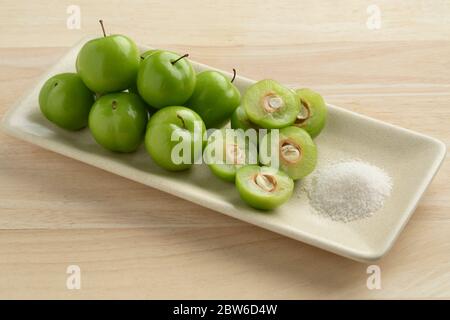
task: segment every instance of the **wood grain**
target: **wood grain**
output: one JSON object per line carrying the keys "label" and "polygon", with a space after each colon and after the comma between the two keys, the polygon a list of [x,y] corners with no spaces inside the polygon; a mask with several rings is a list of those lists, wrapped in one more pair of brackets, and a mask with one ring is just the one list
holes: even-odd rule
{"label": "wood grain", "polygon": [[[392,251],[378,263],[382,271],[382,290],[368,290],[366,286],[366,265],[354,262],[247,224],[62,156],[0,134],[0,298],[345,298],[450,298],[450,167],[448,157]],[[323,93],[328,102],[441,139],[448,145],[450,141],[450,54],[450,1],[377,1],[382,13],[382,29],[373,31],[366,28],[368,1],[346,1],[337,7],[334,1],[199,1],[181,2],[129,1],[126,6],[120,1],[95,2],[78,1],[82,11],[82,30],[67,30],[65,24],[67,2],[53,1],[31,2],[3,0],[0,15],[0,117],[31,86],[38,76],[82,36],[98,32],[97,17],[104,17],[111,32],[129,33],[139,42],[190,54],[196,60],[225,69],[237,68],[240,74],[257,79],[272,77],[292,86],[309,86]],[[82,272],[82,290],[66,290],[66,267],[71,264],[80,265]]]}

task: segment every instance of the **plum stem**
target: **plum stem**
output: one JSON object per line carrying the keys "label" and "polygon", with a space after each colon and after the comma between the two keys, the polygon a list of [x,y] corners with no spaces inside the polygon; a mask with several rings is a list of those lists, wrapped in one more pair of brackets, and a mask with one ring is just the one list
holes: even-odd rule
{"label": "plum stem", "polygon": [[106,34],[105,29],[103,24],[103,20],[101,19],[100,18],[99,22],[101,26],[104,37],[106,37]]}
{"label": "plum stem", "polygon": [[233,76],[231,80],[231,82],[232,84],[235,79],[236,75],[236,70],[237,69],[233,68]]}
{"label": "plum stem", "polygon": [[117,102],[118,101],[114,100],[112,102],[112,108],[114,111],[117,107]]}
{"label": "plum stem", "polygon": [[189,54],[184,54],[184,55],[173,61],[171,61],[172,66],[173,65],[175,64],[180,60],[189,56]]}

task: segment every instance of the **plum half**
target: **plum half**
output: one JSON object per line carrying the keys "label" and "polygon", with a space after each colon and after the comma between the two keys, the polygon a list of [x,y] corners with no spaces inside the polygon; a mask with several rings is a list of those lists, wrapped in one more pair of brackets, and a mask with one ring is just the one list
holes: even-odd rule
{"label": "plum half", "polygon": [[[276,139],[273,131],[264,136],[260,144],[260,154],[270,154],[271,149],[274,145],[278,150],[278,162],[280,169],[287,173],[293,180],[296,180],[305,177],[315,169],[317,161],[317,149],[315,144],[309,134],[303,129],[294,126],[290,126],[279,130],[278,135],[278,143],[277,143],[271,139]],[[262,164],[274,166],[274,164],[271,160],[270,163],[264,163]]]}
{"label": "plum half", "polygon": [[262,167],[255,165],[241,167],[237,172],[236,177],[236,186],[241,198],[248,204],[256,209],[265,210],[271,210],[281,205],[289,200],[293,192],[294,186],[294,182],[286,173],[271,167]]}
{"label": "plum half", "polygon": [[294,90],[296,93],[301,104],[301,108],[299,113],[294,123],[295,126],[302,128],[308,132],[313,139],[320,134],[326,123],[328,110],[324,100],[321,95],[307,88]]}
{"label": "plum half", "polygon": [[262,80],[250,86],[247,90],[243,98],[242,104],[248,117],[251,122],[261,127],[269,129],[286,127],[294,123],[300,111],[300,102],[297,96],[292,90],[285,87],[274,80],[266,79],[267,80]]}
{"label": "plum half", "polygon": [[212,173],[223,180],[231,182],[235,182],[236,171],[241,167],[248,164],[258,164],[257,139],[256,133],[253,141],[245,136],[243,130],[223,129],[221,130],[217,130],[209,136],[207,145],[204,152],[205,159]]}

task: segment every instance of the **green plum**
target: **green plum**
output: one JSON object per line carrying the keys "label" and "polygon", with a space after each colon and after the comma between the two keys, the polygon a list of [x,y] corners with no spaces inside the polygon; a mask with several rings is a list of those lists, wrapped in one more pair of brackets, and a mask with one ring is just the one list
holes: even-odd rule
{"label": "green plum", "polygon": [[88,88],[97,93],[103,94],[125,90],[132,86],[135,82],[140,63],[140,58],[139,51],[135,43],[128,37],[121,35],[114,35],[106,36],[103,28],[104,37],[91,40],[84,44],[79,53],[76,62],[76,69],[81,78]]}
{"label": "green plum", "polygon": [[316,137],[321,132],[324,127],[326,123],[327,117],[327,107],[324,100],[321,95],[307,88],[294,90],[300,100],[302,107],[300,112],[297,116],[297,118],[294,125],[304,129],[309,133],[312,138]]}
{"label": "green plum", "polygon": [[294,182],[286,173],[271,167],[261,167],[254,165],[248,165],[237,170],[235,183],[238,191],[242,199],[248,204],[256,209],[269,210],[276,208],[289,200],[293,192],[294,186]]}
{"label": "green plum", "polygon": [[240,92],[232,82],[235,79],[230,80],[220,72],[208,70],[198,74],[195,89],[192,95],[186,104],[189,107],[198,113],[204,121],[207,128],[220,128],[227,122],[234,111],[240,105]]}
{"label": "green plum", "polygon": [[190,62],[186,59],[187,55],[181,56],[172,52],[160,50],[144,58],[141,62],[137,78],[137,86],[140,96],[150,105],[159,109],[168,106],[184,105],[193,93],[196,82],[196,74]]}
{"label": "green plum", "polygon": [[282,128],[293,124],[300,110],[300,103],[294,92],[273,80],[268,79],[266,80],[262,80],[250,86],[244,95],[242,104],[250,121],[264,128],[270,129],[277,128]]}
{"label": "green plum", "polygon": [[39,102],[40,108],[45,117],[50,121],[62,128],[70,130],[78,130],[87,126],[90,109],[94,103],[94,95],[84,84],[80,77],[74,73],[62,73],[54,76],[47,80],[40,91],[39,98]]}
{"label": "green plum", "polygon": [[143,140],[148,119],[148,114],[146,110],[145,104],[139,96],[133,93],[122,92],[104,95],[97,100],[93,106],[89,115],[89,128],[94,138],[100,145],[109,150],[117,152],[131,152],[137,149]]}
{"label": "green plum", "polygon": [[201,157],[204,144],[203,137],[206,130],[205,126],[200,116],[192,110],[188,108],[180,106],[168,106],[158,111],[151,117],[147,127],[145,138],[145,145],[148,152],[156,164],[169,171],[179,171],[189,169],[195,161]]}
{"label": "green plum", "polygon": [[256,142],[257,136],[254,136],[255,141],[246,138],[245,133],[241,130],[224,129],[214,131],[209,137],[204,152],[204,158],[213,174],[226,181],[234,182],[237,169],[248,164],[258,164],[257,140]]}
{"label": "green plum", "polygon": [[[293,179],[296,180],[304,177],[311,173],[315,169],[317,161],[317,148],[309,134],[303,129],[294,126],[290,126],[279,130],[278,135],[278,143],[274,145],[278,147],[278,153],[279,167]],[[263,154],[270,154],[268,147],[270,148],[274,133],[270,132],[263,137],[260,146],[260,156]],[[265,163],[261,158],[261,161],[266,165],[274,165],[271,163]]]}

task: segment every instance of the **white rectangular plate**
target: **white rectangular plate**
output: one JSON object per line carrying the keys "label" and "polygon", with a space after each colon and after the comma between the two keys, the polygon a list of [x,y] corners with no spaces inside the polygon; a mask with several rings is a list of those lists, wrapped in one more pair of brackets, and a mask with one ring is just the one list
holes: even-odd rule
{"label": "white rectangular plate", "polygon": [[[348,223],[336,222],[319,216],[311,210],[307,199],[298,182],[294,195],[288,203],[268,214],[254,210],[242,202],[233,184],[227,183],[213,177],[206,165],[196,165],[189,171],[178,173],[170,173],[156,166],[142,147],[133,154],[119,154],[108,152],[95,143],[87,129],[77,132],[68,132],[56,127],[44,118],[39,109],[38,96],[41,87],[47,78],[60,72],[75,72],[75,60],[80,48],[89,39],[85,39],[76,45],[39,80],[31,91],[9,110],[2,122],[3,129],[11,135],[42,147],[169,193],[233,217],[338,254],[360,261],[373,261],[384,255],[390,248],[414,211],[420,198],[436,173],[445,156],[446,148],[443,143],[430,137],[372,119],[329,104],[329,123],[316,141],[319,153],[318,168],[340,159],[358,158],[383,168],[392,176],[394,184],[392,193],[382,210],[375,213],[372,217]],[[239,77],[234,81],[242,93],[255,81]],[[193,62],[195,69],[199,71],[213,68]],[[141,47],[143,51],[149,48]]]}

